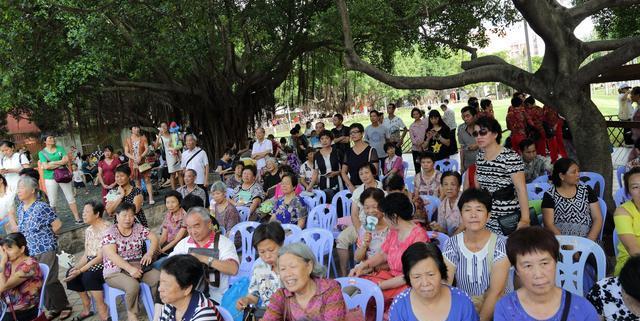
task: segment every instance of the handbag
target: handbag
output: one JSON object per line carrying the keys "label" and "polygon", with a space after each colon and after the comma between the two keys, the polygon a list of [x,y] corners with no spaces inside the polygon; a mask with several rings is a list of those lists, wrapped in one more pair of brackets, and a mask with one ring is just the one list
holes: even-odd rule
{"label": "handbag", "polygon": [[152,168],[152,164],[147,162],[144,163],[138,166],[138,171],[141,173],[145,172],[151,169]]}
{"label": "handbag", "polygon": [[[61,166],[55,169],[54,170],[54,180],[58,183],[67,183],[71,182],[72,178],[72,174],[70,170],[65,166]],[[46,151],[45,153],[44,149],[42,154],[48,162],[51,162],[49,157],[48,157]]]}
{"label": "handbag", "polygon": [[[8,303],[10,311],[13,317],[14,321],[18,321],[13,305],[10,298],[7,295],[6,300]],[[41,312],[36,318],[31,320],[32,321],[49,321],[44,312]]]}

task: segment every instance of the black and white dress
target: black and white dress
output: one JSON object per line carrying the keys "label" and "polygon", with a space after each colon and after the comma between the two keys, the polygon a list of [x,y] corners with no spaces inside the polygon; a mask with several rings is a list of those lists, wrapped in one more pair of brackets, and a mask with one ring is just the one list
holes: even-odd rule
{"label": "black and white dress", "polygon": [[561,235],[568,235],[586,237],[591,229],[592,223],[590,204],[599,202],[597,196],[593,190],[588,185],[578,184],[575,196],[571,198],[566,198],[559,194],[555,186],[550,189],[543,195],[542,208],[552,208],[554,211],[554,224],[560,231]]}
{"label": "black and white dress", "polygon": [[[478,154],[476,163],[477,167],[476,172],[476,177],[480,187],[492,194],[497,191],[514,185],[511,175],[524,170],[524,164],[520,155],[510,149],[504,147],[494,160],[490,161],[485,160],[485,153],[482,149]],[[498,222],[498,218],[513,213],[520,208],[516,192],[513,197],[508,200],[492,198],[492,207],[490,217],[486,225],[489,230],[499,235],[503,235]]]}
{"label": "black and white dress", "polygon": [[595,308],[599,315],[603,317],[605,321],[635,321],[640,320],[640,315],[636,315],[628,309],[622,298],[622,290],[618,277],[608,277],[597,282],[586,297]]}

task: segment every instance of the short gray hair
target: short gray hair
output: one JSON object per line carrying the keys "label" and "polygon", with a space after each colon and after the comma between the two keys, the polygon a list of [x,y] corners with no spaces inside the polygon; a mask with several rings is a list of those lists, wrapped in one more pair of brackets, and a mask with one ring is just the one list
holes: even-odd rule
{"label": "short gray hair", "polygon": [[29,176],[24,176],[22,177],[21,177],[18,183],[21,184],[23,184],[23,186],[27,187],[34,191],[38,189],[39,187],[38,181],[34,178]]}
{"label": "short gray hair", "polygon": [[285,254],[291,254],[296,256],[300,258],[307,263],[312,261],[313,268],[311,273],[311,277],[321,278],[326,276],[326,268],[318,263],[313,252],[309,247],[309,246],[301,242],[294,242],[296,243],[291,243],[280,248],[279,253],[279,258]]}
{"label": "short gray hair", "polygon": [[216,181],[218,182],[213,183],[210,189],[210,193],[212,193],[215,191],[226,193],[227,191],[227,186],[224,182],[220,181]]}
{"label": "short gray hair", "polygon": [[188,137],[189,137],[193,138],[196,143],[198,140],[198,139],[195,134],[189,134],[185,135],[185,142]]}
{"label": "short gray hair", "polygon": [[188,212],[186,216],[187,217],[191,215],[198,215],[206,222],[211,222],[211,219],[209,211],[206,208],[197,206],[192,208],[188,211]]}

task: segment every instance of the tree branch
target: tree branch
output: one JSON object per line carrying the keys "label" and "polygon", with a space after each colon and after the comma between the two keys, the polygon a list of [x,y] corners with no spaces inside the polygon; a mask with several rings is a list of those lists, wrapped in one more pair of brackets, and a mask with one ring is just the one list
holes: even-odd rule
{"label": "tree branch", "polygon": [[466,44],[457,42],[439,37],[433,37],[426,35],[426,31],[423,26],[423,39],[441,43],[455,49],[459,49],[463,50],[467,52],[471,55],[471,59],[477,58],[477,48],[470,46]]}
{"label": "tree branch", "polygon": [[399,89],[445,89],[459,87],[474,83],[491,81],[502,82],[513,87],[527,89],[532,87],[541,88],[532,74],[514,66],[508,64],[496,57],[491,56],[479,58],[464,65],[468,70],[454,75],[442,77],[408,77],[392,75],[362,60],[354,50],[347,8],[345,0],[337,0],[338,10],[341,18],[345,49],[344,60],[346,67],[350,69],[360,71],[382,82]]}
{"label": "tree branch", "polygon": [[623,6],[635,4],[639,4],[640,2],[639,0],[588,0],[583,3],[572,8],[567,10],[570,18],[571,18],[573,26],[577,26],[581,22],[588,17],[606,8],[610,8]]}
{"label": "tree branch", "polygon": [[592,80],[596,78],[601,74],[614,67],[620,66],[632,60],[640,55],[640,41],[633,41],[601,57],[595,59],[578,70],[578,85],[584,85],[589,84]]}
{"label": "tree branch", "polygon": [[157,91],[161,91],[170,92],[178,94],[193,95],[201,96],[205,94],[199,90],[197,90],[173,84],[168,84],[147,82],[125,81],[118,80],[112,79],[111,82],[118,86],[139,88],[152,90]]}
{"label": "tree branch", "polygon": [[584,44],[586,52],[590,54],[597,52],[614,50],[633,42],[640,42],[640,35],[635,37],[628,37],[619,39],[601,40],[586,42]]}

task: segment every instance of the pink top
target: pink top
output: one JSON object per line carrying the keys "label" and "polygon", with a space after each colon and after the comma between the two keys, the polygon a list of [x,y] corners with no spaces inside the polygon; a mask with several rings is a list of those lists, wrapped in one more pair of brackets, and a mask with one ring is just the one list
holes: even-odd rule
{"label": "pink top", "polygon": [[425,229],[421,225],[416,225],[412,230],[405,240],[401,241],[398,238],[398,229],[390,229],[386,239],[382,245],[381,249],[387,256],[387,262],[389,266],[391,275],[398,276],[403,274],[401,257],[405,250],[411,245],[418,242],[430,242]]}
{"label": "pink top", "polygon": [[429,123],[428,120],[422,119],[417,122],[414,121],[409,127],[409,129],[412,145],[412,151],[422,151],[422,147],[420,146],[424,141]]}
{"label": "pink top", "polygon": [[385,165],[383,171],[383,175],[387,175],[391,170],[396,169],[396,174],[400,176],[400,177],[404,177],[404,167],[402,158],[398,156],[394,156],[393,158],[389,158],[385,159]]}
{"label": "pink top", "polygon": [[167,243],[172,242],[177,235],[181,228],[186,228],[183,222],[183,220],[186,215],[185,209],[180,208],[180,210],[176,213],[167,212],[165,216],[164,220],[162,224],[162,228],[167,228]]}
{"label": "pink top", "polygon": [[[116,253],[127,262],[140,261],[143,255],[142,251],[145,241],[150,233],[149,229],[135,222],[132,229],[132,233],[128,236],[123,236],[120,232],[115,224],[110,227],[105,233],[102,245],[116,244]],[[104,255],[103,258],[104,267],[103,274],[106,277],[111,274],[120,272],[122,270]]]}
{"label": "pink top", "polygon": [[316,283],[316,292],[307,305],[306,309],[302,309],[296,300],[293,293],[284,288],[280,288],[271,297],[269,304],[262,320],[263,321],[299,320],[320,321],[345,321],[347,311],[340,284],[336,281],[332,279],[325,279],[313,278],[312,281]]}
{"label": "pink top", "polygon": [[[274,199],[280,198],[280,197],[284,196],[284,195],[281,188],[281,183],[277,183],[275,188]],[[304,190],[302,186],[303,185],[298,184],[296,187],[295,192],[296,196],[300,196],[298,195]]]}

